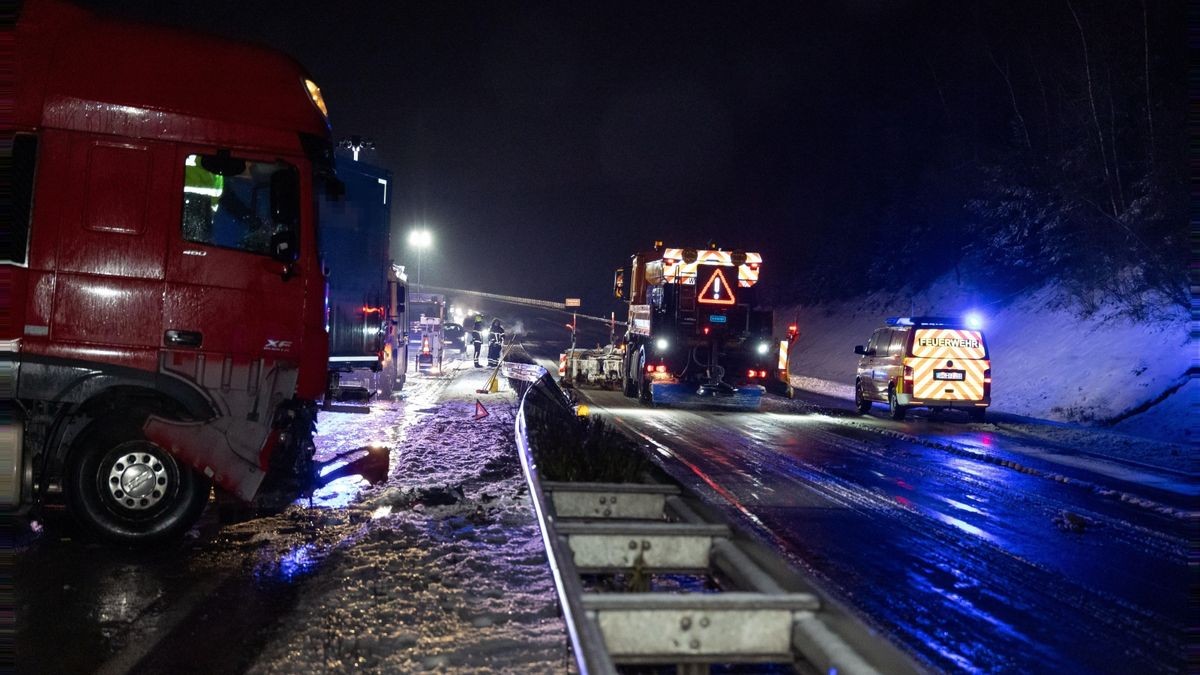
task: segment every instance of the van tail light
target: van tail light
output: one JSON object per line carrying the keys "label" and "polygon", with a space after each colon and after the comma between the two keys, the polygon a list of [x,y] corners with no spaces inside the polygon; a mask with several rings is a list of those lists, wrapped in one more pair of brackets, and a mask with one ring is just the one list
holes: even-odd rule
{"label": "van tail light", "polygon": [[708,335],[710,331],[710,327],[704,325],[703,329],[703,333],[704,335]]}
{"label": "van tail light", "polygon": [[748,378],[752,378],[756,377],[757,373],[755,370],[751,369],[748,372]]}
{"label": "van tail light", "polygon": [[767,374],[765,370],[761,370],[759,371],[758,372],[758,376],[762,378],[766,378]]}
{"label": "van tail light", "polygon": [[990,401],[992,381],[991,373],[991,369],[989,368],[984,371],[983,384],[983,393],[985,398]]}
{"label": "van tail light", "polygon": [[658,365],[654,370],[658,373],[665,373],[666,369],[665,365]]}
{"label": "van tail light", "polygon": [[905,365],[903,373],[903,391],[907,393],[912,394],[914,390],[914,371],[912,367]]}
{"label": "van tail light", "polygon": [[989,368],[984,371],[983,382],[986,384],[990,384],[992,381],[992,372],[990,368]]}
{"label": "van tail light", "polygon": [[649,363],[646,367],[646,372],[649,373],[653,373],[655,370],[655,366]]}

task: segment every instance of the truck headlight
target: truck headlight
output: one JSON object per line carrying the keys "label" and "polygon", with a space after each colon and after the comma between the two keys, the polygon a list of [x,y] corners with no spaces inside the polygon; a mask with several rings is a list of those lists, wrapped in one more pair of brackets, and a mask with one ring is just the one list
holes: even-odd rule
{"label": "truck headlight", "polygon": [[756,352],[761,355],[765,355],[769,352],[769,347],[767,343],[761,343],[757,345]]}
{"label": "truck headlight", "polygon": [[656,340],[655,346],[658,351],[666,351],[669,346],[669,341],[665,338],[660,338]]}

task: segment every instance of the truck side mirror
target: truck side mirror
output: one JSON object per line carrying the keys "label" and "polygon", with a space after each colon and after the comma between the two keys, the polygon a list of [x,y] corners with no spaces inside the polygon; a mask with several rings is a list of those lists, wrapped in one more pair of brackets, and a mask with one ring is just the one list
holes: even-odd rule
{"label": "truck side mirror", "polygon": [[866,355],[866,351],[864,345],[856,345],[854,348],[854,353],[857,355]]}
{"label": "truck side mirror", "polygon": [[283,230],[272,233],[271,242],[271,252],[272,258],[280,262],[291,264],[298,260],[298,248],[296,241],[295,232],[291,230]]}
{"label": "truck side mirror", "polygon": [[300,194],[298,173],[294,168],[280,168],[270,176],[270,192],[272,216],[276,229],[271,238],[271,253],[273,258],[283,263],[294,263],[299,257],[299,216]]}
{"label": "truck side mirror", "polygon": [[237,176],[245,172],[247,164],[245,160],[233,157],[228,149],[221,148],[215,155],[201,155],[199,164],[204,170],[212,174],[224,177]]}

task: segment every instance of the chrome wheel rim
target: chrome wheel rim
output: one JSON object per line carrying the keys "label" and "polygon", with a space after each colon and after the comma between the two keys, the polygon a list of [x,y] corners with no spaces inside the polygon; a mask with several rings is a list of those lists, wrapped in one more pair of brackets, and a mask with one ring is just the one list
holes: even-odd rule
{"label": "chrome wheel rim", "polygon": [[171,473],[168,466],[169,460],[159,455],[156,448],[152,450],[142,444],[136,444],[144,447],[134,448],[111,459],[104,482],[112,501],[124,508],[133,511],[143,511],[154,508],[169,494],[171,489]]}

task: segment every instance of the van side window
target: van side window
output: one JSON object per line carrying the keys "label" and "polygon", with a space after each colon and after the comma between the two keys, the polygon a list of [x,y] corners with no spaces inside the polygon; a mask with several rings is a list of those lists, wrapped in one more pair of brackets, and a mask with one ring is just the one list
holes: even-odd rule
{"label": "van side window", "polygon": [[876,330],[872,335],[865,350],[869,353],[876,350],[876,355],[882,355],[877,351],[881,338],[882,330]]}
{"label": "van side window", "polygon": [[277,217],[282,213],[298,213],[300,204],[274,204],[275,199],[298,199],[298,195],[272,189],[272,176],[281,171],[297,172],[295,168],[283,162],[260,162],[244,160],[233,171],[213,173],[205,168],[206,159],[219,159],[226,167],[240,160],[202,155],[189,155],[185,161],[183,193],[182,234],[187,241],[264,255],[272,255],[272,236],[299,225]]}
{"label": "van side window", "polygon": [[906,331],[894,329],[890,331],[891,338],[887,353],[888,357],[901,355],[908,333]]}
{"label": "van side window", "polygon": [[882,357],[888,356],[889,352],[889,347],[892,337],[892,330],[882,330],[879,339],[878,351],[877,356]]}

